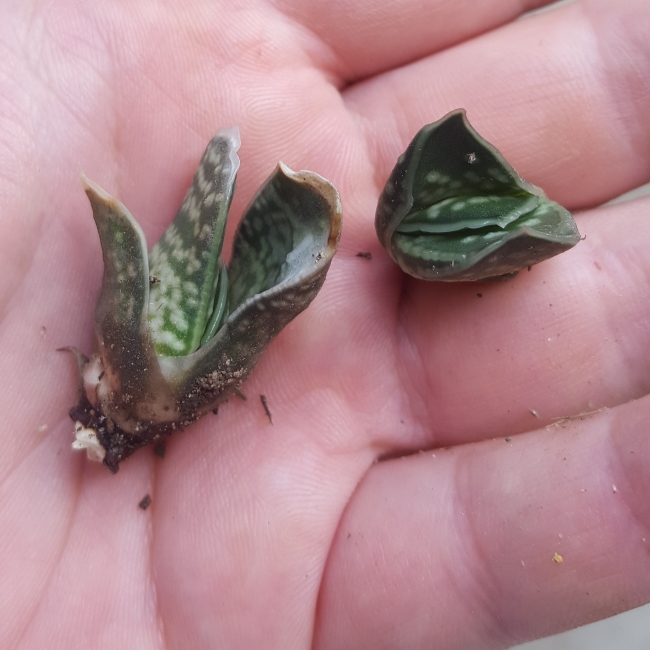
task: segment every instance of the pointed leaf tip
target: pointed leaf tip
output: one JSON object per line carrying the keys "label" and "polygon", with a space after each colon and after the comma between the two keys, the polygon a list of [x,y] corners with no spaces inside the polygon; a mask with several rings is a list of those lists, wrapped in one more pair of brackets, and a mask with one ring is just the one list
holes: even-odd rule
{"label": "pointed leaf tip", "polygon": [[151,285],[150,297],[149,322],[157,354],[164,356],[180,356],[189,354],[199,347],[209,319],[217,288],[221,251],[229,209],[233,196],[239,161],[237,154],[240,143],[238,127],[219,130],[206,147],[191,185],[175,218],[161,239],[152,249],[149,256],[151,274],[157,281]]}

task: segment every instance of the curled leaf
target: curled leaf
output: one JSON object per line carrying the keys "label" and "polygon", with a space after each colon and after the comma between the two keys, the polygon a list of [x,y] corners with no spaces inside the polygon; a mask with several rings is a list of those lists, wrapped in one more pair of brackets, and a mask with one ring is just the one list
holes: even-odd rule
{"label": "curled leaf", "polygon": [[463,281],[480,280],[510,275],[573,247],[581,238],[571,214],[559,204],[549,200],[541,189],[523,180],[496,149],[479,135],[468,122],[463,109],[449,113],[440,120],[421,129],[398,160],[385,186],[378,203],[375,224],[378,237],[391,256],[405,272],[424,280]]}

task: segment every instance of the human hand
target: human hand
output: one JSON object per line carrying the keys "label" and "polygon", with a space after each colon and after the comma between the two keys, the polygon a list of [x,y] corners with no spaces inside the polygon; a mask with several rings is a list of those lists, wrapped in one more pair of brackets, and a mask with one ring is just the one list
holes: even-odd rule
{"label": "human hand", "polygon": [[[398,155],[421,126],[462,105],[479,132],[526,178],[572,210],[588,209],[650,179],[648,11],[646,0],[587,0],[499,28],[521,10],[522,2],[312,2],[73,3],[64,0],[5,6],[2,26],[0,225],[0,346],[4,370],[0,516],[1,646],[9,648],[499,648],[601,618],[650,600],[650,442],[647,437],[650,329],[648,310],[648,199],[582,213],[577,220],[585,242],[504,284],[427,284],[403,275],[377,242],[372,221],[378,195]],[[312,305],[280,334],[243,388],[249,401],[235,400],[169,441],[164,461],[144,449],[125,462],[116,476],[71,451],[72,423],[67,415],[77,390],[74,363],[54,350],[66,344],[92,351],[92,315],[101,280],[101,252],[87,201],[78,179],[80,169],[127,205],[153,244],[175,215],[205,144],[218,128],[237,124],[242,131],[241,166],[226,251],[238,216],[277,161],[324,175],[340,189],[344,213],[343,238],[323,289]],[[257,397],[265,393],[275,422],[271,427]],[[154,501],[144,513],[136,504],[148,492]]]}

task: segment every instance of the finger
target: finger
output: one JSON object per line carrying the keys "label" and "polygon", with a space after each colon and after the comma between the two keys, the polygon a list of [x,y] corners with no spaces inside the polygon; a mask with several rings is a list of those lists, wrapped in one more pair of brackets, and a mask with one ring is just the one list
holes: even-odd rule
{"label": "finger", "polygon": [[420,58],[511,20],[527,10],[546,4],[550,0],[495,0],[479,3],[465,1],[450,3],[439,0],[424,3],[413,0],[377,3],[370,0],[355,2],[340,0],[328,3],[326,12],[321,2],[313,1],[277,0],[273,3],[285,14],[307,28],[326,44],[336,58],[338,74],[348,80],[370,75]]}
{"label": "finger", "polygon": [[328,561],[319,600],[315,648],[503,648],[522,641],[554,633],[632,608],[650,600],[650,508],[647,497],[650,486],[650,443],[646,432],[650,399],[646,398],[583,422],[574,422],[534,433],[505,444],[503,440],[390,461],[373,467],[359,488],[341,522]]}
{"label": "finger", "polygon": [[[114,478],[100,463],[83,463],[84,459],[77,457],[73,461],[83,473],[83,480],[76,485],[79,494],[68,506],[73,515],[67,522],[62,545],[56,547],[57,556],[49,566],[43,567],[40,583],[32,592],[33,612],[16,647],[33,648],[115,648],[122,647],[159,648],[162,631],[155,607],[155,593],[150,572],[151,518],[156,502],[146,512],[137,505],[151,488],[151,457],[138,456]],[[32,535],[44,546],[50,541],[37,522],[32,519]],[[69,448],[60,454],[71,458]],[[38,562],[40,558],[36,555],[30,557],[32,562]],[[18,549],[12,557],[20,557]]]}
{"label": "finger", "polygon": [[510,282],[452,285],[407,280],[400,309],[399,372],[405,392],[410,396],[415,421],[430,422],[429,444],[447,444],[530,430],[559,418],[623,403],[650,393],[650,369],[647,363],[650,353],[650,261],[645,244],[650,238],[650,225],[647,220],[650,198],[594,211],[578,221],[586,239],[569,252],[526,271]]}
{"label": "finger", "polygon": [[361,117],[360,123],[365,130],[371,159],[376,162],[376,182],[381,188],[397,158],[418,129],[454,108],[465,107],[473,126],[499,149],[524,178],[544,188],[552,198],[573,209],[597,204],[650,180],[650,113],[646,110],[650,92],[650,17],[645,0],[610,2],[603,0],[584,0],[513,24],[439,54],[351,88],[346,95],[347,105]]}

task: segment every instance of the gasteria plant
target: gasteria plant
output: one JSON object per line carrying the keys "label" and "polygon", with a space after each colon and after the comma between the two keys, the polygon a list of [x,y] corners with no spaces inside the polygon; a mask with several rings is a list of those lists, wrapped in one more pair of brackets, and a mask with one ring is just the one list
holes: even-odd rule
{"label": "gasteria plant", "polygon": [[571,214],[559,204],[549,200],[541,189],[523,180],[498,151],[471,127],[462,108],[448,114],[438,121],[422,128],[398,160],[386,184],[378,203],[375,224],[378,237],[393,259],[407,273],[424,280],[467,281],[511,276],[521,270],[573,247],[581,238]]}
{"label": "gasteria plant", "polygon": [[258,192],[243,215],[236,234],[229,268],[220,260],[224,233],[239,164],[239,131],[235,128],[220,130],[208,144],[188,192],[172,224],[148,255],[143,231],[125,206],[86,178],[81,178],[92,207],[103,251],[104,269],[102,287],[95,313],[95,329],[98,351],[89,359],[75,348],[68,348],[77,357],[81,379],[79,401],[69,412],[76,424],[74,448],[86,450],[90,458],[101,461],[115,473],[121,461],[138,449],[191,424],[237,391],[279,331],[309,305],[322,286],[338,244],[341,226],[341,203],[335,187],[319,175],[308,171],[294,172],[281,163]]}

